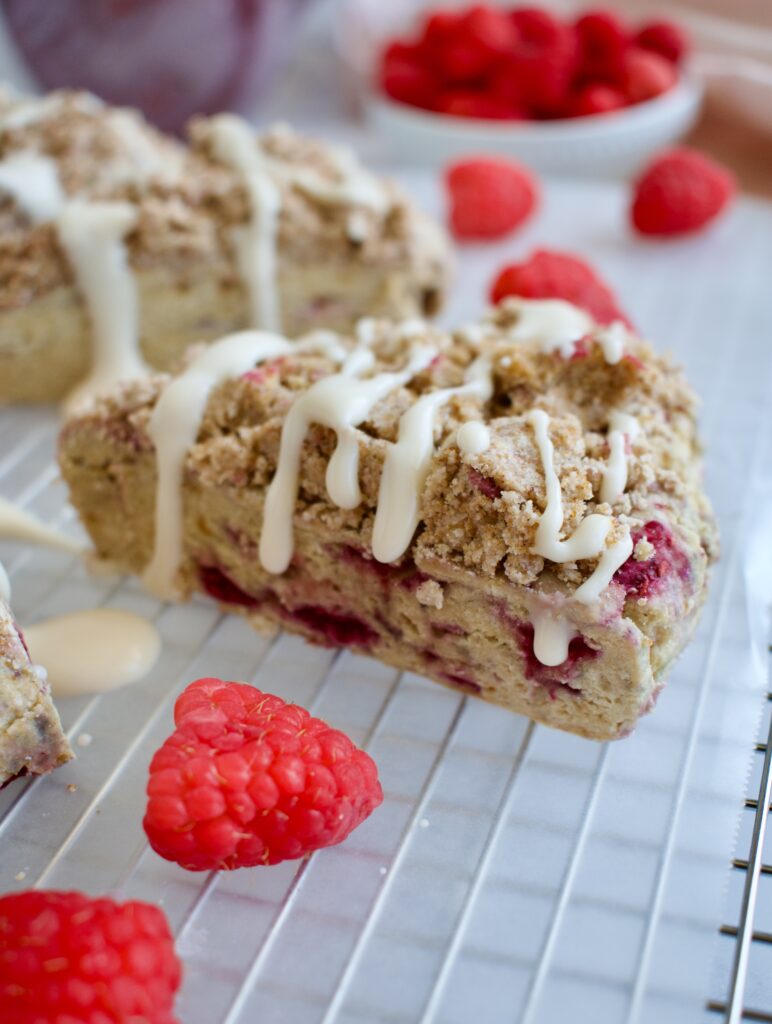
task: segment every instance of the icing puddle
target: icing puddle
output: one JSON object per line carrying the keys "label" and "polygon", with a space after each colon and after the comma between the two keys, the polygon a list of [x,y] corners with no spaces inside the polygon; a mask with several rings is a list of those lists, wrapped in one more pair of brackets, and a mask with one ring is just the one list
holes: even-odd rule
{"label": "icing puddle", "polygon": [[24,629],[24,636],[33,662],[45,667],[54,697],[60,698],[107,692],[139,680],[153,667],[159,655],[161,644],[160,637],[154,625],[142,617],[122,610],[99,608],[53,618]]}
{"label": "icing puddle", "polygon": [[77,541],[73,540],[56,530],[44,524],[34,516],[4,499],[0,498],[0,536],[44,545],[75,554],[81,554],[84,550],[83,545]]}

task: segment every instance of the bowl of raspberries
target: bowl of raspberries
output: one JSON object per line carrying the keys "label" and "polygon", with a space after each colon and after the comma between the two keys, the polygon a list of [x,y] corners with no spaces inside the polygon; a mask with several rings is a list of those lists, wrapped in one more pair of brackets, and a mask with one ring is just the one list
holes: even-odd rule
{"label": "bowl of raspberries", "polygon": [[664,19],[633,24],[611,8],[585,9],[564,17],[545,7],[510,6],[509,2],[435,7],[398,4],[385,19],[359,0],[356,12],[339,31],[339,43],[345,33],[358,33],[359,45],[345,47],[358,53],[360,78],[364,74],[368,109],[380,136],[393,152],[409,153],[416,162],[436,165],[472,149],[518,157],[540,171],[614,176],[635,173],[653,152],[677,140],[691,127],[699,111],[703,90],[688,65],[690,47],[687,35],[678,24]]}

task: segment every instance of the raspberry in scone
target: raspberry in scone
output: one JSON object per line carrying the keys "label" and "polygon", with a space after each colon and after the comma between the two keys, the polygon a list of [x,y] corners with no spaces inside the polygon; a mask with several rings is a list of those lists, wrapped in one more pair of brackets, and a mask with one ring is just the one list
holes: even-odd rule
{"label": "raspberry in scone", "polygon": [[168,922],[159,907],[137,901],[118,902],[107,898],[94,899],[78,892],[30,890],[0,897],[0,1019],[9,1024],[177,1024],[172,1010],[182,973]]}
{"label": "raspberry in scone", "polygon": [[86,377],[92,390],[153,368],[176,369],[186,346],[246,327],[280,330],[291,337],[319,326],[346,330],[364,313],[398,317],[434,314],[441,304],[449,266],[448,247],[442,230],[421,213],[395,185],[368,172],[350,152],[319,143],[280,126],[258,135],[247,122],[228,114],[194,121],[186,145],[153,130],[136,112],[111,107],[84,93],[58,92],[37,99],[0,96],[0,402],[58,399]]}
{"label": "raspberry in scone", "polygon": [[323,645],[348,647],[581,735],[602,739],[625,735],[652,703],[663,676],[695,627],[716,547],[715,527],[702,487],[693,395],[678,369],[617,322],[600,327],[587,312],[562,300],[506,299],[481,322],[450,334],[418,322],[362,321],[355,336],[311,335],[292,345],[277,335],[244,333],[224,339],[195,359],[185,374],[125,385],[64,425],[59,460],[71,497],[100,554],[136,574],[159,596],[184,598],[200,590],[261,628],[281,626]]}
{"label": "raspberry in scone", "polygon": [[189,685],[175,703],[175,731],[155,754],[151,763],[144,828],[153,848],[162,856],[192,870],[235,869],[302,857],[316,850],[342,842],[383,800],[375,763],[346,736],[297,706],[243,683],[204,678]]}

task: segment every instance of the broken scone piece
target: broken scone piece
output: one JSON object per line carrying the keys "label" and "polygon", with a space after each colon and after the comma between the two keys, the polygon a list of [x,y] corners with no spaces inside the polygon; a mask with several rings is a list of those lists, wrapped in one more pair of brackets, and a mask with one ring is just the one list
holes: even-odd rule
{"label": "broken scone piece", "polygon": [[44,671],[32,664],[22,636],[2,595],[0,593],[0,787],[18,776],[44,774],[72,759],[72,752],[62,729],[58,714],[51,698]]}
{"label": "broken scone piece", "polygon": [[693,395],[678,369],[619,324],[602,329],[577,308],[558,301],[507,300],[483,322],[451,334],[417,323],[360,322],[354,337],[314,333],[293,344],[277,335],[249,331],[226,338],[199,354],[184,374],[124,385],[64,425],[59,461],[74,504],[100,555],[137,574],[159,596],[184,598],[200,589],[259,626],[280,625],[320,644],[349,647],[580,735],[600,739],[622,736],[652,707],[667,669],[689,639],[706,593],[709,564],[716,555],[716,529],[702,486]]}
{"label": "broken scone piece", "polygon": [[0,402],[55,400],[86,380],[78,395],[142,373],[148,368],[176,369],[187,345],[247,327],[276,330],[292,337],[319,326],[347,330],[365,313],[399,318],[432,314],[440,308],[448,276],[449,249],[441,229],[415,208],[399,188],[363,169],[351,153],[299,136],[285,126],[258,135],[244,120],[229,114],[194,121],[188,146],[153,129],[134,111],[109,107],[87,93],[58,92],[37,99],[0,95]]}

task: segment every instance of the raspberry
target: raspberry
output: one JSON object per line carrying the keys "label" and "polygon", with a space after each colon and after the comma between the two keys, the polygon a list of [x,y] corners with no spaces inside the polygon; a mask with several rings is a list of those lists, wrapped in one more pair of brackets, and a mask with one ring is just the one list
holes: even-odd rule
{"label": "raspberry", "polygon": [[199,566],[198,573],[202,588],[214,599],[224,604],[239,605],[248,608],[256,608],[261,603],[258,599],[244,591],[236,584],[221,570],[213,566]]}
{"label": "raspberry", "polygon": [[590,84],[579,90],[573,98],[569,109],[572,116],[588,116],[612,112],[626,106],[626,98],[622,92],[610,85],[598,84]]}
{"label": "raspberry", "polygon": [[451,90],[442,94],[436,102],[435,109],[439,112],[453,116],[493,120],[508,120],[523,119],[524,111],[516,105],[494,95],[468,90]]}
{"label": "raspberry", "polygon": [[459,161],[446,168],[446,182],[450,198],[450,224],[455,237],[466,240],[498,238],[511,232],[530,216],[538,203],[538,189],[535,179],[527,169],[513,161],[490,157],[479,157]]}
{"label": "raspberry", "polygon": [[615,297],[610,289],[589,264],[573,255],[561,252],[541,249],[535,250],[527,260],[519,264],[511,264],[502,269],[491,287],[491,300],[496,304],[509,295],[530,299],[544,299],[557,298],[566,300],[584,309],[591,314],[598,323],[607,324],[619,320],[629,325],[629,320],[619,307]]}
{"label": "raspberry", "polygon": [[635,45],[658,54],[676,65],[680,64],[688,53],[690,46],[688,38],[684,31],[677,25],[667,20],[662,20],[645,23],[634,38]]}
{"label": "raspberry", "polygon": [[189,685],[175,703],[175,731],[152,758],[147,789],[148,799],[144,825],[150,844],[161,856],[191,870],[230,869],[302,857],[317,849],[339,843],[383,801],[374,761],[346,736],[301,708],[243,683],[204,678]]}
{"label": "raspberry", "polygon": [[445,16],[430,29],[428,25],[424,36],[435,66],[448,84],[459,85],[476,83],[494,66],[501,56],[511,51],[518,39],[517,30],[508,16],[500,10],[482,5],[477,5],[452,19]]}
{"label": "raspberry", "polygon": [[663,236],[678,235],[699,230],[715,219],[729,204],[735,193],[735,182],[730,172],[706,156],[694,150],[682,148],[668,151],[656,158],[643,173],[635,186],[633,201],[630,213],[632,224],[641,234]]}
{"label": "raspberry", "polygon": [[623,564],[613,577],[613,582],[623,587],[627,596],[641,599],[650,597],[662,591],[667,581],[675,575],[683,581],[688,581],[692,573],[688,558],[675,543],[673,535],[669,528],[655,519],[646,523],[642,529],[634,532],[632,537],[634,545],[644,539],[653,546],[654,552],[650,558],[644,561],[638,561],[632,556]]}
{"label": "raspberry", "polygon": [[638,103],[652,99],[670,90],[677,82],[677,72],[671,63],[659,55],[633,46],[625,57],[622,79],[623,90],[630,103]]}
{"label": "raspberry", "polygon": [[110,899],[92,899],[78,892],[26,891],[0,897],[0,1019],[9,1024],[176,1024],[172,1014],[174,998],[181,982],[181,967],[174,951],[173,937],[163,912],[155,906],[135,901],[117,903]]}
{"label": "raspberry", "polygon": [[511,12],[510,16],[518,30],[520,38],[509,61],[520,87],[522,98],[530,113],[539,116],[551,117],[561,113],[566,104],[578,59],[578,46],[574,33],[547,12],[530,8],[523,8]]}
{"label": "raspberry", "polygon": [[381,88],[386,95],[399,102],[428,109],[433,106],[437,90],[437,85],[431,72],[422,65],[419,47],[395,41],[386,48],[381,58],[380,81]]}
{"label": "raspberry", "polygon": [[629,44],[629,35],[621,21],[613,11],[607,10],[588,11],[576,21],[575,29],[580,43],[580,76],[585,80],[595,82],[601,80],[614,82],[618,80]]}

